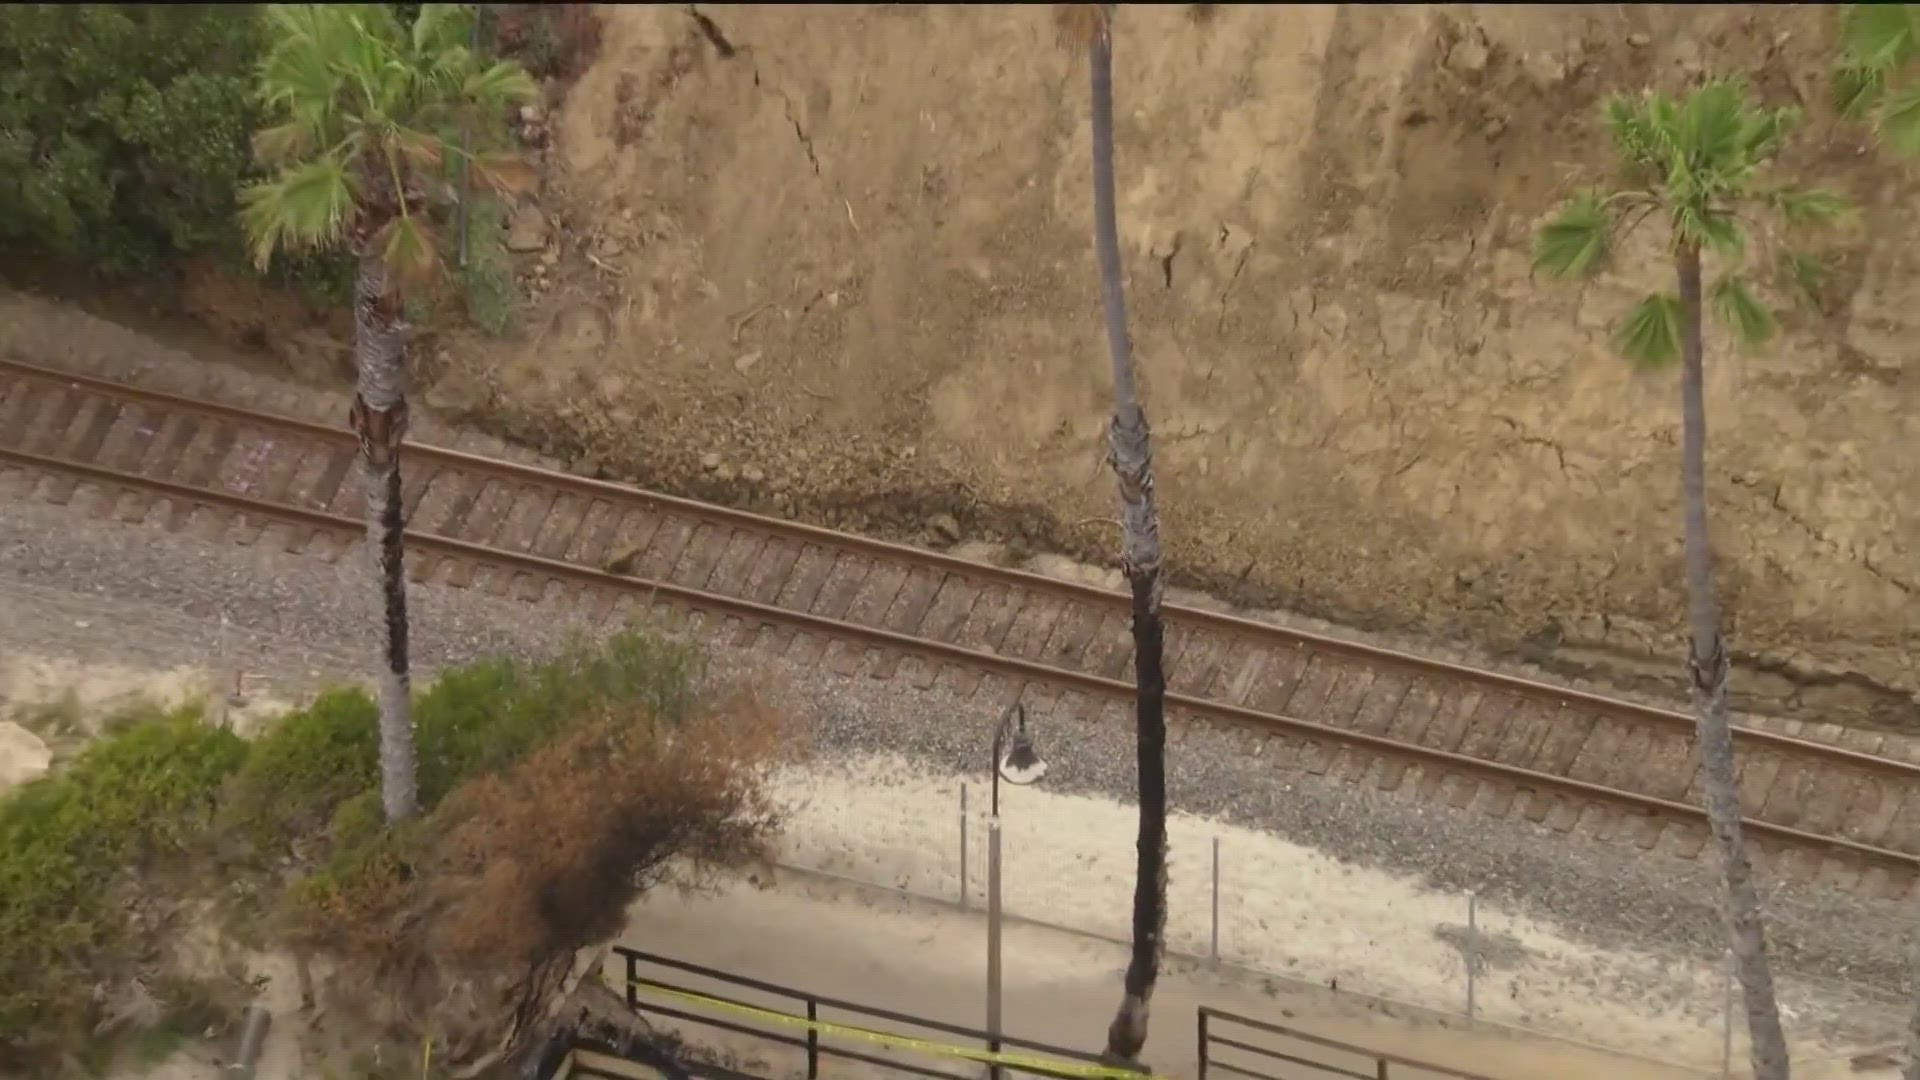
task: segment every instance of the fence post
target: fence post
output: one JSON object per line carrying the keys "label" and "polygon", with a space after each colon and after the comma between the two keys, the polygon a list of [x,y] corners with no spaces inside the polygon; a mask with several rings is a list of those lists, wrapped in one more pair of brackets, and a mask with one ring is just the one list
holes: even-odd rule
{"label": "fence post", "polygon": [[1208,1071],[1208,1018],[1205,1005],[1196,1008],[1197,1022],[1196,1038],[1197,1056],[1197,1080],[1206,1080]]}
{"label": "fence post", "polygon": [[967,910],[969,905],[968,886],[968,785],[962,781],[960,788],[959,905],[962,911]]}
{"label": "fence post", "polygon": [[1211,903],[1210,954],[1211,960],[1217,963],[1220,958],[1219,943],[1220,919],[1220,879],[1221,873],[1220,840],[1217,834],[1212,837],[1211,851],[1212,881]]}
{"label": "fence post", "polygon": [[1468,1019],[1474,1019],[1476,1008],[1476,985],[1478,945],[1477,938],[1477,894],[1470,892],[1468,898],[1468,909],[1467,932],[1465,947],[1466,973],[1466,1015]]}
{"label": "fence post", "polygon": [[627,1003],[630,1009],[638,1008],[638,998],[636,982],[637,978],[637,961],[634,953],[629,951],[622,955],[625,962],[625,995]]}
{"label": "fence post", "polygon": [[817,1004],[814,998],[809,997],[806,1002],[809,1025],[807,1040],[807,1072],[808,1080],[818,1080],[818,1052],[819,1042]]}

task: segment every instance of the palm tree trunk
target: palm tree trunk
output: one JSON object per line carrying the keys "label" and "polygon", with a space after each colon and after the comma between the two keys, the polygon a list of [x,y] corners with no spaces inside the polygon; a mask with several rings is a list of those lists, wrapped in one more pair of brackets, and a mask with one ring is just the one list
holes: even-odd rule
{"label": "palm tree trunk", "polygon": [[1698,248],[1681,251],[1677,265],[1683,318],[1682,433],[1685,569],[1690,619],[1689,685],[1698,727],[1698,743],[1706,808],[1713,837],[1720,848],[1726,887],[1724,911],[1747,1016],[1754,1080],[1788,1080],[1790,1064],[1770,969],[1759,897],[1743,838],[1729,710],[1729,663],[1721,633],[1708,538],[1705,481],[1706,418],[1704,408],[1701,268]]}
{"label": "palm tree trunk", "polygon": [[1111,15],[1107,15],[1091,43],[1092,137],[1096,245],[1106,329],[1113,370],[1114,409],[1109,430],[1109,457],[1116,476],[1125,531],[1123,567],[1131,589],[1136,678],[1136,737],[1139,798],[1136,883],[1133,901],[1131,954],[1124,978],[1122,1001],[1109,1029],[1105,1054],[1115,1060],[1137,1061],[1148,1034],[1149,1005],[1163,951],[1167,882],[1167,807],[1165,785],[1165,743],[1161,557],[1148,425],[1139,401],[1126,317],[1114,195],[1111,65]]}
{"label": "palm tree trunk", "polygon": [[368,560],[382,597],[385,623],[385,662],[380,681],[380,753],[383,807],[389,824],[412,818],[418,809],[415,745],[411,720],[407,601],[404,568],[404,522],[400,454],[407,424],[404,357],[405,330],[394,300],[385,287],[385,270],[376,257],[360,260],[355,299],[357,391],[349,419],[358,438],[366,500]]}

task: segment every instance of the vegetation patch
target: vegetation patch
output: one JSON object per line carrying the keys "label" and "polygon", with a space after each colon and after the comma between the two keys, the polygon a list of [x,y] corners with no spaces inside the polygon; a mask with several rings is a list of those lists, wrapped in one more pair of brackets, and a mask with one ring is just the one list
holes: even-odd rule
{"label": "vegetation patch", "polygon": [[165,257],[236,250],[235,193],[251,169],[248,142],[254,122],[253,67],[263,44],[257,6],[88,4],[77,5],[23,4],[0,6],[0,212],[0,235],[115,269],[147,268]]}
{"label": "vegetation patch", "polygon": [[117,732],[79,754],[67,769],[22,787],[0,801],[0,1066],[3,1073],[36,1052],[71,1045],[97,1021],[96,989],[133,976],[148,945],[130,933],[129,885],[142,871],[192,860],[210,834],[217,795],[224,781],[243,765],[248,747],[235,734],[203,725],[197,705],[168,712],[129,716]]}
{"label": "vegetation patch", "polygon": [[[676,865],[711,867],[757,857],[778,821],[761,781],[785,746],[777,716],[752,697],[702,695],[697,652],[643,633],[629,631],[541,662],[488,660],[451,671],[415,696],[423,815],[399,829],[385,826],[379,796],[377,706],[361,689],[327,691],[250,743],[203,722],[198,707],[133,710],[90,725],[70,707],[49,711],[48,720],[102,735],[51,775],[0,797],[0,1074],[50,1075],[54,1062],[83,1069],[99,1062],[95,1029],[118,1018],[111,987],[134,986],[143,1004],[112,1050],[161,1058],[183,1039],[209,1029],[237,999],[170,967],[153,945],[158,918],[142,912],[202,904],[221,925],[268,949],[287,946],[324,961],[323,1002],[386,1035],[384,1058],[413,1055],[431,1038],[437,1062],[450,1062],[495,1036],[516,995],[546,991],[577,950],[616,933],[629,904]],[[425,1007],[461,993],[462,1009]]]}

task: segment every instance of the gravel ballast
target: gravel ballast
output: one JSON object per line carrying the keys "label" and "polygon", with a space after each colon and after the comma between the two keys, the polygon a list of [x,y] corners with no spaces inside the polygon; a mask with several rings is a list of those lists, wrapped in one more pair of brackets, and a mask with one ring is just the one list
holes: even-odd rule
{"label": "gravel ballast", "polygon": [[[123,523],[85,512],[85,496],[62,508],[25,496],[17,473],[0,491],[10,497],[0,536],[0,650],[145,665],[240,666],[291,687],[356,676],[374,663],[375,595],[356,550],[334,563],[285,553],[276,528],[250,546]],[[1602,842],[1418,800],[1408,789],[1390,793],[1284,768],[1250,752],[1244,735],[1183,727],[1170,752],[1171,799],[1176,810],[1228,818],[1360,864],[1420,875],[1433,886],[1504,901],[1600,947],[1649,949],[1685,958],[1716,958],[1722,946],[1715,864],[1644,853],[1630,844]],[[828,756],[894,751],[928,769],[979,775],[988,735],[1002,700],[984,691],[961,701],[941,684],[923,692],[901,678],[843,677],[727,647],[712,654],[715,675],[776,681],[809,727],[813,752]],[[1784,886],[1768,894],[1771,934],[1783,972],[1845,984],[1879,1002],[1902,988],[1911,918],[1901,905]],[[421,671],[501,653],[532,657],[548,654],[577,634],[596,632],[584,612],[553,601],[533,606],[467,589],[428,584],[412,589],[415,662]],[[1131,730],[1112,710],[1045,709],[1033,714],[1052,748],[1048,788],[1131,800],[1134,764]],[[1827,986],[1818,1013],[1834,1016],[1845,994]]]}

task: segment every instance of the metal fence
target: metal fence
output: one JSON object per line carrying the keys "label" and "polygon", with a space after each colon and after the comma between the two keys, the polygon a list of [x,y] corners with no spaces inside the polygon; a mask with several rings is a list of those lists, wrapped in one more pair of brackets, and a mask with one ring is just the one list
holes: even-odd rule
{"label": "metal fence", "polygon": [[[1546,928],[1471,894],[1425,893],[1417,910],[1341,913],[1345,926],[1311,925],[1349,940],[1336,966],[1301,963],[1293,952],[1302,928],[1288,920],[1339,907],[1310,882],[1288,881],[1232,830],[1176,818],[1170,842],[1168,948],[1173,952],[1399,1005],[1457,1015],[1534,1036],[1684,1067],[1705,1075],[1733,1072],[1744,1057],[1744,1017],[1726,971],[1692,964],[1661,971],[1664,996],[1643,998],[1647,1017],[1673,1020],[1671,1042],[1625,1051],[1620,1035],[1575,1012],[1564,986],[1575,967],[1603,959],[1544,956],[1538,945]],[[936,792],[919,790],[889,815],[831,809],[803,812],[790,831],[786,860],[791,866],[977,910],[986,909],[986,792],[961,784],[945,788],[952,817],[933,809]],[[1003,814],[1003,909],[1011,918],[1124,942],[1134,859],[1131,830],[1077,828],[1016,804]],[[1895,1040],[1903,1025],[1904,1004],[1894,995],[1797,977],[1780,979],[1789,1034],[1845,1012],[1857,1047]],[[1316,855],[1329,884],[1347,869]]]}
{"label": "metal fence", "polygon": [[[1488,1078],[1321,1037],[1202,1005],[1197,1010],[1197,1079],[1208,1080],[1210,1072],[1219,1071],[1252,1080],[1318,1080],[1327,1076],[1353,1080],[1388,1080],[1392,1077],[1413,1075],[1456,1080],[1484,1080]],[[1285,1078],[1266,1070],[1270,1062],[1294,1066]]]}
{"label": "metal fence", "polygon": [[638,1012],[741,1034],[803,1052],[808,1080],[818,1080],[822,1058],[833,1057],[938,1080],[977,1080],[982,1064],[997,1078],[1004,1070],[1063,1080],[1145,1080],[1144,1075],[1107,1066],[1096,1055],[1003,1034],[996,1036],[977,1029],[842,1000],[624,947],[613,949],[625,966],[626,1002]]}

